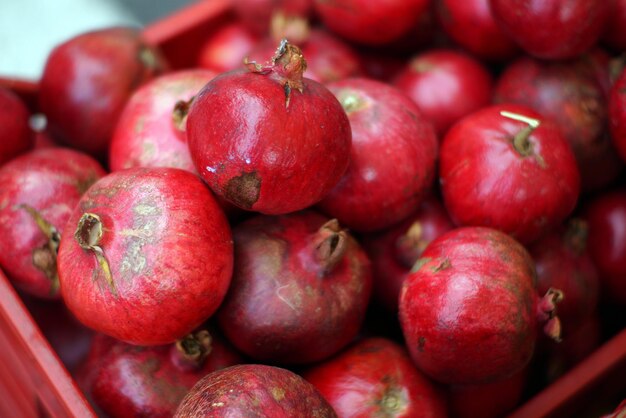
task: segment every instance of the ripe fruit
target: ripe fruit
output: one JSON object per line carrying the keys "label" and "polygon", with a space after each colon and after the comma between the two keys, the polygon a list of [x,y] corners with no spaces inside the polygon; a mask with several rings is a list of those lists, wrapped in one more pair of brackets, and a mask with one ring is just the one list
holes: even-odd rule
{"label": "ripe fruit", "polygon": [[22,101],[11,91],[0,87],[0,126],[2,126],[2,130],[0,130],[0,166],[30,149],[34,147],[34,136],[29,127],[29,119],[30,115],[28,110]]}
{"label": "ripe fruit", "polygon": [[210,192],[196,176],[186,171],[172,168],[135,168],[112,173],[100,180],[87,191],[74,210],[64,230],[59,251],[58,266],[62,295],[68,307],[81,322],[96,330],[126,342],[141,345],[154,345],[171,343],[189,333],[214,313],[224,297],[231,278],[233,259],[231,234],[226,218]]}
{"label": "ripe fruit", "polygon": [[332,83],[327,86],[340,101],[349,118],[352,132],[352,148],[349,168],[339,182],[318,205],[321,210],[352,230],[363,232],[383,229],[404,219],[418,207],[431,186],[434,176],[438,142],[431,124],[421,114],[413,102],[399,90],[384,83],[367,79],[355,78]]}
{"label": "ripe fruit", "polygon": [[311,210],[279,217],[257,216],[238,225],[234,230],[236,264],[231,287],[218,313],[219,325],[229,340],[242,352],[257,360],[283,364],[307,363],[320,360],[333,354],[349,343],[356,335],[363,321],[371,292],[372,281],[369,261],[357,242],[334,220],[329,220]]}
{"label": "ripe fruit", "polygon": [[49,55],[39,87],[39,104],[42,112],[46,115],[52,134],[68,145],[94,155],[101,156],[106,152],[117,120],[127,100],[135,89],[162,71],[165,65],[163,60],[155,49],[145,44],[136,30],[127,28],[108,28],[79,35],[57,46]]}
{"label": "ripe fruit", "polygon": [[235,71],[220,75],[207,84],[193,102],[188,116],[187,127],[189,146],[194,163],[199,173],[215,193],[241,208],[269,214],[287,213],[305,208],[317,202],[336,184],[348,165],[351,141],[350,123],[338,100],[321,84],[301,77],[306,65],[299,48],[282,41],[270,65],[250,64],[250,70]]}
{"label": "ripe fruit", "polygon": [[14,159],[0,168],[0,234],[4,237],[0,241],[0,265],[16,286],[35,296],[47,298],[57,298],[59,293],[59,285],[57,271],[57,253],[62,232],[74,208],[85,191],[105,173],[99,163],[87,155],[76,151],[64,148],[46,148],[32,151]]}
{"label": "ripe fruit", "polygon": [[236,69],[242,67],[244,57],[248,56],[250,50],[259,42],[259,38],[242,23],[238,22],[234,22],[222,26],[213,33],[202,46],[198,55],[198,66],[219,73]]}
{"label": "ripe fruit", "polygon": [[88,360],[82,365],[80,375],[84,390],[96,406],[108,416],[117,417],[171,417],[182,399],[197,382],[208,373],[241,363],[242,358],[225,343],[214,335],[202,330],[189,335],[175,344],[153,347],[140,347],[121,342],[100,334],[95,337]]}
{"label": "ripe fruit", "polygon": [[167,74],[154,79],[137,90],[131,97],[124,108],[113,134],[109,152],[109,164],[112,171],[135,167],[175,167],[196,173],[188,148],[185,127],[185,119],[187,103],[193,97],[216,75],[212,70],[184,70]]}
{"label": "ripe fruit", "polygon": [[374,2],[367,0],[336,0],[330,1],[314,0],[315,9],[323,23],[334,32],[352,41],[367,45],[383,45],[399,39],[410,31],[416,25],[422,15],[427,12],[429,2],[425,0],[388,0],[384,2]]}
{"label": "ripe fruit", "polygon": [[313,7],[313,0],[232,0],[233,9],[236,15],[247,28],[259,35],[267,35],[270,31],[273,18],[278,14],[285,16],[287,18],[306,18],[311,14]]}
{"label": "ripe fruit", "polygon": [[501,75],[496,85],[494,101],[502,103],[514,103],[526,105],[556,123],[575,155],[581,176],[583,190],[597,189],[608,184],[618,175],[622,166],[622,161],[618,158],[609,138],[605,133],[608,109],[606,96],[594,63],[595,55],[586,54],[575,60],[555,62],[546,62],[527,57],[523,57],[510,64]]}
{"label": "ripe fruit", "polygon": [[378,337],[362,340],[340,354],[305,371],[303,377],[314,385],[335,410],[340,417],[410,417],[437,418],[447,416],[446,405],[442,395],[436,387],[416,369],[404,347],[388,339]]}
{"label": "ripe fruit", "polygon": [[489,73],[480,62],[465,54],[450,50],[439,49],[422,53],[412,58],[406,67],[393,79],[393,84],[408,95],[417,105],[424,116],[433,123],[436,133],[440,140],[449,128],[459,119],[489,104],[492,96],[492,80]]}
{"label": "ripe fruit", "polygon": [[475,384],[492,382],[509,377],[527,365],[535,347],[537,324],[545,322],[544,331],[558,340],[560,327],[558,318],[554,315],[555,305],[563,296],[561,292],[552,289],[541,299],[534,288],[535,274],[533,261],[525,248],[508,235],[490,228],[478,227],[464,227],[447,232],[430,243],[404,283],[400,297],[400,320],[406,343],[413,360],[418,368],[437,381],[452,384]]}
{"label": "ripe fruit", "polygon": [[312,385],[296,374],[285,369],[264,365],[246,364],[234,366],[208,374],[194,386],[181,402],[174,416],[179,418],[196,417],[265,417],[269,418],[304,417],[332,418],[337,416],[332,408]]}
{"label": "ripe fruit", "polygon": [[459,225],[489,226],[508,233],[523,243],[528,243],[538,238],[551,228],[561,223],[574,209],[580,189],[580,178],[574,157],[569,146],[555,125],[527,107],[508,104],[487,107],[464,118],[449,131],[441,145],[440,160],[440,182],[446,208],[452,219]]}
{"label": "ripe fruit", "polygon": [[454,227],[444,207],[436,198],[432,197],[422,203],[417,212],[401,223],[378,234],[367,235],[363,239],[363,243],[372,262],[374,282],[373,298],[390,312],[398,312],[398,299],[402,285],[411,268],[431,241]]}
{"label": "ripe fruit", "polygon": [[581,54],[591,47],[601,35],[609,16],[610,8],[610,1],[584,0],[490,0],[491,9],[495,19],[501,29],[522,47],[529,54],[539,58],[548,59],[560,59],[571,58]]}

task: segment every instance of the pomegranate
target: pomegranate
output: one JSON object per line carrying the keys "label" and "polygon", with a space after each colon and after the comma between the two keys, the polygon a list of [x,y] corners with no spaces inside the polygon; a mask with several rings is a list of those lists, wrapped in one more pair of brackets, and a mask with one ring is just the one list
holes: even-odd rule
{"label": "pomegranate", "polygon": [[32,151],[14,159],[0,168],[0,234],[3,238],[0,242],[0,265],[16,286],[35,296],[47,298],[55,298],[59,296],[59,285],[57,271],[57,253],[62,231],[79,199],[89,186],[105,174],[99,163],[87,155],[77,151],[63,148],[46,148]]}
{"label": "pomegranate", "polygon": [[235,254],[237,260],[230,289],[217,315],[219,325],[226,336],[240,351],[259,361],[286,364],[307,363],[324,359],[346,346],[356,335],[363,321],[371,292],[372,282],[369,260],[356,241],[334,220],[330,220],[312,211],[304,211],[279,217],[257,216],[245,221],[234,228]]}
{"label": "pomegranate", "polygon": [[612,88],[609,100],[609,126],[612,140],[622,160],[626,162],[626,70],[621,72],[621,74]]}
{"label": "pomegranate", "polygon": [[457,224],[493,227],[510,234],[523,243],[530,243],[564,220],[575,207],[580,189],[580,177],[572,151],[557,127],[534,111],[524,106],[511,104],[487,107],[464,118],[449,131],[442,144],[440,155],[440,176],[441,188],[447,210],[451,217]]}
{"label": "pomegranate", "polygon": [[241,363],[242,359],[236,352],[212,332],[201,330],[188,335],[175,344],[152,347],[141,347],[127,344],[100,334],[95,338],[91,350],[91,354],[82,367],[83,377],[88,369],[88,378],[80,378],[87,384],[83,389],[95,405],[108,416],[117,417],[171,417],[182,399],[197,382],[208,373]]}
{"label": "pomegranate", "polygon": [[449,231],[432,241],[414,267],[404,283],[400,297],[399,317],[407,346],[415,364],[424,372],[437,381],[450,384],[475,384],[492,382],[506,378],[523,369],[528,363],[534,351],[537,325],[545,321],[544,331],[554,339],[559,339],[560,323],[554,313],[556,304],[563,296],[561,291],[550,289],[542,299],[535,290],[535,272],[532,259],[522,245],[508,235],[494,229],[482,227],[465,227]]}
{"label": "pomegranate", "polygon": [[430,418],[447,417],[446,406],[442,394],[431,382],[416,369],[404,347],[390,340],[380,337],[363,339],[340,354],[307,370],[302,376],[314,385],[334,409],[341,418],[354,417],[415,417]]}
{"label": "pomegranate", "polygon": [[264,417],[268,418],[305,417],[331,418],[337,416],[331,407],[313,386],[298,375],[285,369],[266,365],[246,364],[234,366],[208,374],[194,386],[181,402],[175,414],[176,418],[199,417]]}
{"label": "pomegranate", "polygon": [[551,62],[541,61],[527,57],[522,57],[508,66],[498,80],[495,91],[495,101],[503,103],[517,103],[531,107],[545,117],[555,122],[572,148],[581,174],[582,188],[586,190],[597,189],[608,184],[619,174],[622,164],[605,132],[607,116],[607,100],[597,74],[593,69],[592,57],[581,57],[573,61]]}
{"label": "pomegranate", "polygon": [[389,0],[382,2],[374,2],[367,0],[314,0],[315,9],[323,23],[334,32],[352,41],[367,45],[383,45],[399,39],[415,26],[423,14],[427,13],[429,0]]}
{"label": "pomegranate", "polygon": [[412,58],[404,70],[399,73],[393,81],[394,85],[411,97],[425,117],[433,123],[438,137],[442,138],[449,127],[462,117],[489,104],[492,96],[492,80],[489,73],[480,62],[463,53],[444,49],[437,49],[422,53]]}
{"label": "pomegranate", "polygon": [[234,22],[222,26],[213,33],[206,41],[200,49],[198,56],[198,66],[219,73],[236,69],[241,67],[243,63],[243,58],[248,55],[249,51],[259,42],[259,37],[241,22]]}
{"label": "pomegranate", "polygon": [[318,202],[339,180],[349,162],[351,134],[349,121],[340,103],[322,84],[301,77],[307,65],[299,49],[284,40],[268,65],[250,63],[250,69],[225,73],[215,78],[205,86],[194,101],[188,114],[187,127],[189,146],[197,170],[214,192],[239,207],[268,214],[278,214],[296,211]]}
{"label": "pomegranate", "polygon": [[59,250],[58,265],[62,296],[68,307],[81,322],[95,330],[129,343],[141,345],[154,345],[171,343],[189,333],[214,313],[224,297],[231,279],[233,259],[231,234],[225,216],[213,197],[198,177],[186,171],[173,168],[135,168],[112,173],[101,179],[87,191],[74,210],[64,230]]}
{"label": "pomegranate", "polygon": [[599,294],[599,279],[597,271],[587,251],[587,245],[588,227],[585,221],[578,219],[571,219],[567,226],[552,232],[531,246],[529,250],[535,262],[537,274],[537,291],[542,294],[553,288],[559,288],[566,296],[559,305],[559,316],[563,323],[562,333],[564,338],[578,329],[585,320],[594,312],[598,302]]}
{"label": "pomegranate", "polygon": [[250,30],[259,35],[267,35],[271,29],[272,19],[278,15],[294,18],[306,18],[311,15],[313,8],[313,0],[233,0],[232,5],[235,13],[241,22]]}
{"label": "pomegranate", "polygon": [[589,225],[588,240],[588,251],[600,275],[601,285],[604,289],[604,294],[610,298],[626,305],[626,190],[617,190],[598,196],[589,203],[584,216]]}
{"label": "pomegranate", "polygon": [[438,18],[444,30],[454,41],[473,54],[483,59],[491,61],[507,61],[520,51],[514,41],[503,33],[494,20],[489,4],[489,0],[436,0],[434,3]]}
{"label": "pomegranate", "polygon": [[495,19],[502,29],[506,33],[528,53],[536,57],[546,59],[562,59],[575,57],[589,49],[598,39],[602,33],[609,16],[610,10],[610,1],[584,0],[490,0],[491,9]]}
{"label": "pomegranate", "polygon": [[520,403],[525,385],[528,379],[528,370],[525,368],[509,377],[492,383],[469,385],[458,385],[449,387],[449,403],[452,416],[458,418],[496,418],[503,417]]}
{"label": "pomegranate", "polygon": [[2,126],[0,133],[0,166],[17,156],[26,152],[30,149],[34,147],[34,136],[31,131],[29,125],[29,121],[30,113],[19,97],[9,90],[0,87],[0,126]]}
{"label": "pomegranate", "polygon": [[623,29],[626,24],[626,0],[610,0],[610,13],[601,39],[616,52],[620,52],[626,49],[626,31]]}
{"label": "pomegranate", "polygon": [[403,222],[381,233],[368,235],[363,238],[363,243],[372,262],[374,282],[373,298],[390,312],[398,312],[398,299],[402,285],[411,268],[431,241],[440,235],[452,229],[453,225],[445,209],[436,198],[432,197],[422,203],[418,211]]}
{"label": "pomegranate", "polygon": [[370,231],[383,229],[404,219],[417,208],[431,187],[435,173],[438,142],[431,124],[423,118],[415,104],[399,90],[382,82],[360,78],[355,78],[332,83],[327,86],[340,101],[349,118],[352,131],[352,148],[349,168],[339,182],[318,205],[321,210],[330,216],[338,219],[342,224],[355,231]]}
{"label": "pomegranate", "polygon": [[157,50],[145,44],[136,30],[127,28],[108,28],[79,35],[57,46],[48,57],[39,87],[39,104],[42,112],[46,115],[52,134],[73,147],[92,154],[100,156],[106,153],[115,125],[125,103],[135,89],[163,70],[165,65]]}
{"label": "pomegranate", "polygon": [[112,171],[135,167],[172,167],[184,169],[196,173],[187,145],[184,120],[187,104],[216,74],[208,70],[182,70],[155,78],[137,90],[131,97],[124,108],[113,134],[109,152],[109,164]]}

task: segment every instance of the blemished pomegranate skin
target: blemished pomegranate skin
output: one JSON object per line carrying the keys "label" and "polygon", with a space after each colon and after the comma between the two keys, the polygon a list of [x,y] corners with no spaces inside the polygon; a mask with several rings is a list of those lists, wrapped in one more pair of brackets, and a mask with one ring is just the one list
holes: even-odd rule
{"label": "blemished pomegranate skin", "polygon": [[556,125],[525,105],[503,104],[484,108],[464,118],[449,131],[441,144],[439,166],[440,182],[444,203],[451,217],[457,225],[491,227],[510,234],[524,244],[534,241],[565,220],[575,207],[580,191],[580,175],[571,148]]}
{"label": "blemished pomegranate skin", "polygon": [[554,313],[555,305],[563,296],[559,290],[551,290],[542,298],[535,289],[536,275],[532,259],[524,247],[508,235],[490,228],[478,227],[463,227],[447,232],[433,241],[423,253],[405,282],[400,295],[400,320],[406,344],[414,362],[420,370],[439,382],[450,384],[475,384],[492,382],[509,377],[527,365],[534,351],[538,325],[545,321],[544,331],[554,338],[560,338],[560,324]]}
{"label": "blemished pomegranate skin", "polygon": [[16,158],[0,167],[0,232],[4,238],[0,242],[0,265],[16,286],[34,296],[45,298],[59,298],[59,284],[57,270],[57,253],[63,230],[75,206],[85,191],[100,178],[105,175],[105,171],[98,162],[87,154],[67,148],[49,148],[31,151]]}
{"label": "blemished pomegranate skin", "polygon": [[181,402],[174,416],[176,418],[201,417],[261,417],[274,418],[303,417],[336,418],[337,414],[316,389],[300,376],[288,370],[272,366],[255,364],[243,364],[234,366],[208,374],[194,386]]}
{"label": "blemished pomegranate skin", "polygon": [[360,341],[334,357],[314,366],[303,373],[303,377],[314,385],[335,410],[340,417],[351,418],[383,417],[394,418],[406,418],[419,416],[425,418],[447,418],[447,407],[440,389],[416,369],[404,347],[389,339],[378,337],[371,337]]}
{"label": "blemished pomegranate skin", "polygon": [[319,209],[352,230],[360,232],[380,230],[402,221],[418,207],[430,190],[435,176],[438,142],[432,125],[420,112],[416,105],[401,91],[384,83],[362,78],[353,78],[328,84],[328,88],[335,94],[346,112],[350,121],[352,133],[352,148],[349,168],[339,182],[318,205]]}
{"label": "blemished pomegranate skin", "polygon": [[348,119],[339,102],[323,85],[302,77],[306,63],[299,48],[282,41],[276,53],[268,65],[250,63],[248,69],[225,73],[215,78],[204,87],[192,104],[187,121],[187,129],[190,152],[198,172],[216,194],[243,209],[269,214],[283,214],[306,208],[319,201],[339,180],[348,166],[351,142],[351,133]]}
{"label": "blemished pomegranate skin", "polygon": [[225,215],[213,196],[197,176],[184,170],[172,168],[135,168],[112,173],[98,181],[87,191],[74,210],[64,230],[59,251],[58,265],[62,296],[71,312],[84,324],[98,331],[131,344],[154,345],[171,343],[189,333],[213,314],[221,303],[231,280],[233,261],[232,236]]}
{"label": "blemished pomegranate skin", "polygon": [[156,49],[145,44],[137,30],[128,28],[114,27],[83,33],[57,46],[48,57],[39,86],[39,109],[46,115],[51,133],[57,139],[67,145],[96,156],[106,155],[115,125],[126,102],[134,90],[166,68],[165,62]]}
{"label": "blemished pomegranate skin", "polygon": [[11,91],[4,88],[0,87],[0,126],[2,126],[0,133],[0,166],[9,161],[17,156],[26,152],[34,147],[35,136],[29,126],[30,113],[25,105],[20,98]]}
{"label": "blemished pomegranate skin", "polygon": [[114,131],[109,151],[109,168],[113,171],[134,167],[172,167],[184,169],[196,173],[195,168],[189,152],[184,124],[186,102],[191,99],[217,74],[213,71],[193,69],[174,72],[155,78],[134,92],[126,104]]}

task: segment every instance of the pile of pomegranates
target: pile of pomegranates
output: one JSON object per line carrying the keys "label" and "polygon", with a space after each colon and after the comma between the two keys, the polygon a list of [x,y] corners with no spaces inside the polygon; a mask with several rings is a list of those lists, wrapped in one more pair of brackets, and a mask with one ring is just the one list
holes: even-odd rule
{"label": "pile of pomegranates", "polygon": [[[199,417],[501,417],[582,360],[614,332],[626,326],[623,317],[604,313],[626,313],[626,192],[623,169],[626,156],[626,72],[620,51],[626,44],[626,1],[566,0],[233,0],[231,13],[193,49],[196,68],[183,68],[132,29],[113,28],[80,34],[51,51],[40,82],[38,101],[27,106],[14,92],[0,88],[0,266],[36,312],[63,309],[56,325],[42,319],[60,353],[71,353],[72,338],[92,341],[76,355],[63,355],[93,408],[104,416]],[[38,308],[36,298],[57,299],[44,309]],[[45,128],[32,122],[45,116]]]}

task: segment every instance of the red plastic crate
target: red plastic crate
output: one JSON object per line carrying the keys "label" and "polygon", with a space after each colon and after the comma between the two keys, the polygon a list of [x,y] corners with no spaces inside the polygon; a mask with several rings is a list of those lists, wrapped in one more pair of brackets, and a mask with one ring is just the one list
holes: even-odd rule
{"label": "red plastic crate", "polygon": [[[49,344],[4,274],[0,273],[0,417],[95,417],[94,412]],[[590,405],[621,395],[626,397],[626,330],[623,330],[575,368],[509,415],[514,418],[567,417],[591,414]],[[193,66],[198,50],[204,40],[218,27],[233,18],[228,0],[203,0],[143,29],[143,34],[148,43],[160,46],[175,69]],[[0,86],[7,87],[15,91],[35,110],[36,104],[37,82],[0,78]]]}

